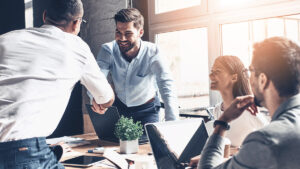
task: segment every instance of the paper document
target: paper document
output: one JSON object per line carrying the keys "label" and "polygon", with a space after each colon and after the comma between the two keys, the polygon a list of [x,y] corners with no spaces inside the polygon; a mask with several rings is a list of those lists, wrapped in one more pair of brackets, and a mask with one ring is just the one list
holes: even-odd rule
{"label": "paper document", "polygon": [[65,143],[70,147],[75,147],[83,145],[90,144],[90,142],[81,138],[67,136],[63,136],[63,137],[54,138],[48,139],[46,139],[47,144],[56,144],[60,142],[64,142]]}
{"label": "paper document", "polygon": [[107,158],[108,159],[116,165],[122,169],[128,169],[128,164],[124,157],[121,156],[121,155],[114,151],[109,149],[106,149],[104,152],[103,157]]}

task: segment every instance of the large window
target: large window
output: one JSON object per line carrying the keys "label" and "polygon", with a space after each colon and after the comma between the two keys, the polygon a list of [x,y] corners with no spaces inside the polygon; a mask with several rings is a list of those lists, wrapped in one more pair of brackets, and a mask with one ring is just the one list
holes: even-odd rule
{"label": "large window", "polygon": [[149,37],[152,42],[156,42],[165,53],[171,63],[171,68],[173,72],[178,90],[179,104],[185,108],[190,108],[206,106],[212,106],[222,101],[219,94],[209,89],[209,71],[212,66],[215,59],[221,55],[238,55],[246,66],[250,64],[253,44],[266,38],[274,36],[285,36],[293,40],[298,41],[300,36],[299,27],[300,29],[299,18],[300,1],[294,0],[148,0]]}
{"label": "large window", "polygon": [[199,5],[201,4],[201,0],[155,0],[156,5],[155,10],[156,12],[154,13],[165,13],[163,12],[173,11],[179,9],[186,8],[194,6]]}
{"label": "large window", "polygon": [[208,96],[209,92],[208,65],[208,59],[207,36],[207,28],[197,28],[193,29],[157,34],[156,42],[161,50],[170,62],[170,67],[176,84],[179,103],[182,109],[196,108],[196,107],[209,105],[209,100]]}
{"label": "large window", "polygon": [[32,4],[32,0],[24,0],[25,8],[25,24],[26,28],[31,27],[33,27],[33,13]]}
{"label": "large window", "polygon": [[290,16],[278,17],[274,18],[264,19],[245,22],[236,23],[230,24],[226,24],[222,25],[222,51],[223,55],[235,55],[239,57],[244,63],[247,67],[250,63],[252,54],[252,45],[256,42],[262,41],[263,39],[276,36],[284,36],[290,39],[295,41],[299,41],[300,15],[292,15]]}

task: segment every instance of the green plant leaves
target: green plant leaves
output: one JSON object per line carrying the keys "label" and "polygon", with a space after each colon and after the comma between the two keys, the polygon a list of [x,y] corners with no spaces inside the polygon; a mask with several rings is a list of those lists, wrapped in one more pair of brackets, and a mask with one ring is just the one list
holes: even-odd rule
{"label": "green plant leaves", "polygon": [[123,116],[121,116],[121,117],[117,123],[116,122],[114,134],[116,135],[116,137],[124,141],[129,140],[133,140],[137,139],[142,136],[143,132],[143,127],[140,121],[138,121],[135,123],[132,118],[127,118]]}

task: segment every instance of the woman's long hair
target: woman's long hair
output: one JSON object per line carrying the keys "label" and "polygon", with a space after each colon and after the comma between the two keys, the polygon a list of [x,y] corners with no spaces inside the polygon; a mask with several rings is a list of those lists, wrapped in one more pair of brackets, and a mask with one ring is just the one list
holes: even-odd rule
{"label": "woman's long hair", "polygon": [[226,68],[230,74],[237,74],[237,81],[233,86],[233,88],[232,93],[234,97],[252,94],[249,81],[249,76],[248,78],[245,72],[244,74],[245,68],[245,67],[241,60],[237,57],[235,56],[228,55],[224,56],[219,56],[216,60],[215,62],[218,62]]}

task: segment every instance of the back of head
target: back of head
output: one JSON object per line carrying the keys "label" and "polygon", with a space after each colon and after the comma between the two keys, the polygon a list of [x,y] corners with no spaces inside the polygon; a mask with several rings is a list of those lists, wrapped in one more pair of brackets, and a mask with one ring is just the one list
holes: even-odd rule
{"label": "back of head", "polygon": [[251,94],[250,86],[248,77],[247,76],[244,72],[245,68],[244,65],[240,59],[236,56],[226,55],[228,56],[219,56],[216,60],[215,62],[219,62],[221,65],[225,67],[227,71],[231,74],[237,74],[237,82],[233,85],[233,89],[232,93],[234,97],[240,96],[247,95]]}
{"label": "back of head", "polygon": [[60,24],[66,24],[71,21],[74,21],[80,18],[83,14],[83,6],[81,0],[49,0],[49,2],[46,7],[45,12],[46,10],[46,20],[55,25],[62,26],[64,26]]}
{"label": "back of head", "polygon": [[135,8],[125,8],[127,9],[122,9],[115,14],[114,18],[116,23],[119,22],[125,23],[128,22],[132,22],[134,23],[134,27],[138,29],[141,28],[143,28],[144,24],[144,18],[139,11]]}
{"label": "back of head", "polygon": [[297,44],[286,38],[282,37],[274,37],[264,40],[263,42],[257,43],[254,46],[253,57],[252,64],[254,68],[256,73],[255,75],[258,76],[259,73],[264,73],[273,83],[275,87],[278,92],[280,97],[289,96],[295,95],[295,94],[299,93],[300,73],[300,48]]}

